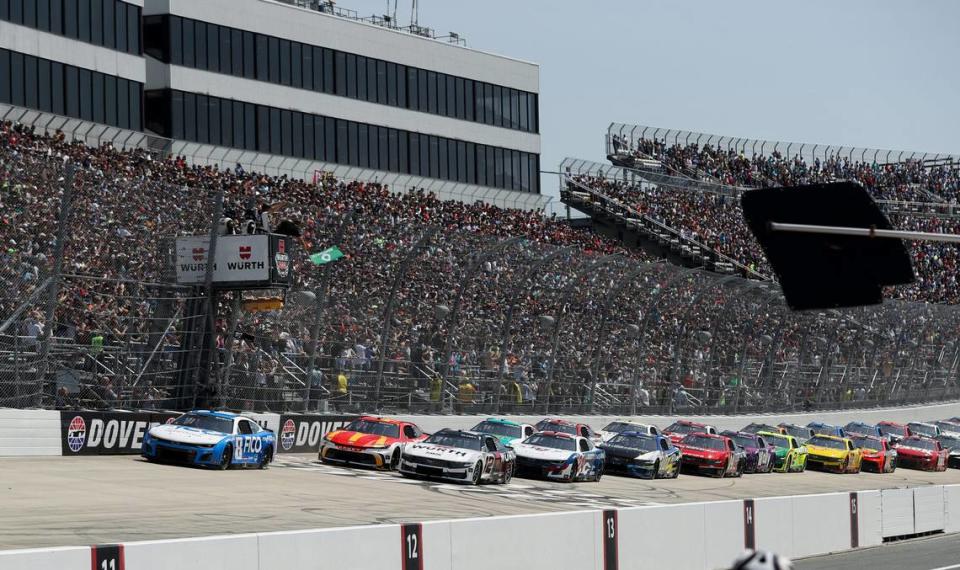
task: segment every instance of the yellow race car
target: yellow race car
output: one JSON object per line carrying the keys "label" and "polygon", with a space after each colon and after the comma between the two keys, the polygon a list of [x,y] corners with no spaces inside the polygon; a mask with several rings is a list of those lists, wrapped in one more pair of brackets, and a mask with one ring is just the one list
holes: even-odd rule
{"label": "yellow race car", "polygon": [[804,443],[808,453],[807,462],[808,467],[816,467],[841,473],[860,473],[862,464],[862,450],[856,447],[851,439],[842,437],[825,435],[816,435]]}

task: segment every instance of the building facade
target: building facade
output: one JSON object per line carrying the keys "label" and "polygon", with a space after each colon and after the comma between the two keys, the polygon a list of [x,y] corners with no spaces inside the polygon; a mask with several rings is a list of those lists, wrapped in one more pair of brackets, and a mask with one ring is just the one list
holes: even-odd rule
{"label": "building facade", "polygon": [[269,0],[0,0],[0,103],[169,138],[169,151],[228,166],[271,168],[302,177],[324,169],[340,176],[435,190],[445,198],[482,199],[505,206],[540,207],[547,201],[540,193],[539,66],[482,52],[383,25],[328,13],[323,3],[296,1],[308,7]]}

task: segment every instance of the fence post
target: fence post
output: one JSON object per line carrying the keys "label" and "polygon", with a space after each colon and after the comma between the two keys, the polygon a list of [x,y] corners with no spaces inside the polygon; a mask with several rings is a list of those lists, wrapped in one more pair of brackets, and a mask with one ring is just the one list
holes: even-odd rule
{"label": "fence post", "polygon": [[72,162],[66,165],[63,189],[58,220],[58,228],[54,253],[54,263],[48,295],[42,337],[37,380],[39,385],[35,393],[34,406],[42,406],[47,374],[49,373],[49,356],[50,348],[54,334],[55,320],[55,314],[59,293],[65,245],[69,226],[68,222],[71,211],[72,204],[73,186],[75,181],[76,167]]}
{"label": "fence post", "polygon": [[[311,332],[310,351],[306,371],[306,378],[312,379],[317,354],[324,307],[328,293],[332,271],[335,262],[330,262],[322,266],[319,289],[315,297],[315,303],[314,320]],[[333,241],[333,246],[339,247],[343,239],[349,221],[353,219],[356,210],[351,210],[341,221]]]}
{"label": "fence post", "polygon": [[222,408],[226,406],[226,391],[230,385],[230,378],[234,361],[233,345],[237,323],[241,310],[241,305],[242,291],[234,291],[229,322],[225,333],[224,348],[226,355],[226,361],[220,379],[220,385],[218,389],[219,405]]}
{"label": "fence post", "polygon": [[400,265],[391,288],[387,303],[384,309],[380,346],[380,352],[377,365],[377,371],[375,381],[374,406],[379,412],[381,390],[385,360],[387,356],[391,326],[397,293],[410,265],[417,256],[422,247],[433,238],[439,228],[432,225],[424,234],[410,249]]}
{"label": "fence post", "polygon": [[224,191],[222,185],[218,185],[213,216],[211,223],[209,235],[209,243],[205,273],[206,307],[208,343],[206,347],[207,359],[206,366],[198,368],[198,374],[204,374],[207,378],[196,377],[193,393],[193,408],[197,406],[197,392],[200,387],[201,379],[208,389],[212,383],[211,377],[215,378],[218,371],[216,355],[216,315],[218,307],[217,299],[218,294],[213,284],[213,269],[216,258],[216,254],[219,231],[219,222],[223,214]]}

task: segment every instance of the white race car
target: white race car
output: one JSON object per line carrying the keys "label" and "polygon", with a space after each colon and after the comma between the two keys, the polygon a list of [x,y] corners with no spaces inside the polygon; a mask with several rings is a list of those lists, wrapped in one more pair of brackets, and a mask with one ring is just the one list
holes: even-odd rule
{"label": "white race car", "polygon": [[605,452],[595,446],[591,440],[585,437],[553,432],[541,432],[512,445],[517,454],[517,473],[525,475],[571,482],[587,480],[599,481],[604,471],[605,461]]}
{"label": "white race car", "polygon": [[651,424],[645,424],[627,421],[628,420],[616,420],[606,425],[603,429],[598,432],[602,442],[606,442],[618,434],[625,432],[635,432],[654,436],[660,434],[659,429],[655,426]]}
{"label": "white race car", "polygon": [[488,482],[505,484],[511,481],[516,465],[516,453],[501,443],[497,437],[488,434],[448,429],[442,429],[421,442],[409,443],[403,449],[399,470],[402,475],[409,477],[420,477],[451,480],[477,485],[483,482]]}

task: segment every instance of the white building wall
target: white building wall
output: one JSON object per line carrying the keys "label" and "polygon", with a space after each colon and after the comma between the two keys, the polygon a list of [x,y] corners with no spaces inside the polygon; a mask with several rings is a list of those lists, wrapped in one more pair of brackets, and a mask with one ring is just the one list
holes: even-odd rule
{"label": "white building wall", "polygon": [[0,20],[0,48],[18,52],[135,81],[142,83],[146,83],[146,72],[144,58],[79,41]]}
{"label": "white building wall", "polygon": [[539,93],[539,65],[421,37],[282,3],[266,0],[146,0],[144,15],[171,13],[181,16],[339,50],[536,93]]}

